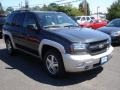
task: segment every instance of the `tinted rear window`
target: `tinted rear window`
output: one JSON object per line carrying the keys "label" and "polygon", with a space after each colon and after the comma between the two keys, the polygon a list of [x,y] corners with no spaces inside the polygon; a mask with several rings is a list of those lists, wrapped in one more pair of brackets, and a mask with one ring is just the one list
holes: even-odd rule
{"label": "tinted rear window", "polygon": [[0,16],[0,25],[3,25],[5,21],[5,16]]}

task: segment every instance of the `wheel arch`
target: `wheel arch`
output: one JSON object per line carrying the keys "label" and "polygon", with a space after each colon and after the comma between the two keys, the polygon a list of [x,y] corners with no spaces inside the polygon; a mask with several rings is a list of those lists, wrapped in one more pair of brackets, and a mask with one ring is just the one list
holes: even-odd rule
{"label": "wheel arch", "polygon": [[[46,50],[50,49],[54,49],[58,51],[61,55],[65,53],[65,51],[64,46],[54,41],[46,39],[45,39],[43,40],[42,40],[39,46],[39,54],[41,59],[42,59],[46,51]],[[45,51],[44,52],[44,50],[45,50]]]}
{"label": "wheel arch", "polygon": [[10,32],[3,30],[3,37],[4,41],[9,38],[11,41],[14,48],[16,48],[15,44],[13,40],[13,38]]}

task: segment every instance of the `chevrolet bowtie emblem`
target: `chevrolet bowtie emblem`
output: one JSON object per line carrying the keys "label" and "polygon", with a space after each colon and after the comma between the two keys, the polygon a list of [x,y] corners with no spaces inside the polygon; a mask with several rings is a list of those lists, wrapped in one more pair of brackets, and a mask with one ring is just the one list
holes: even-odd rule
{"label": "chevrolet bowtie emblem", "polygon": [[97,47],[102,48],[105,46],[102,44],[101,44]]}

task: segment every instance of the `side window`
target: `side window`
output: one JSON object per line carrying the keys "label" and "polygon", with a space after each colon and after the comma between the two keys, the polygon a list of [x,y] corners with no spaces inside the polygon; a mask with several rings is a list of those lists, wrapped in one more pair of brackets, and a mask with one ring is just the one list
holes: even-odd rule
{"label": "side window", "polygon": [[89,17],[85,17],[87,18],[87,22],[88,21],[91,19]]}
{"label": "side window", "polygon": [[11,14],[7,16],[5,24],[7,25],[11,25],[13,20],[14,14]]}
{"label": "side window", "polygon": [[83,17],[82,16],[81,21],[85,21],[85,17]]}
{"label": "side window", "polygon": [[24,13],[18,13],[20,14],[16,14],[13,20],[13,25],[17,26],[18,27],[22,26],[24,17]]}
{"label": "side window", "polygon": [[39,29],[37,27],[35,18],[33,14],[26,14],[24,21],[24,25],[22,25],[26,28],[30,26],[31,26],[36,29]]}

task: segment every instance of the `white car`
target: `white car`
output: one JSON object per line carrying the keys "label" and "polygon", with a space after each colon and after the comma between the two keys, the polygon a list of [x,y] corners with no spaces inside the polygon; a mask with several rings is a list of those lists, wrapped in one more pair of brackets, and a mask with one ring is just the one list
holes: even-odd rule
{"label": "white car", "polygon": [[78,24],[82,24],[86,22],[91,22],[89,21],[96,19],[92,16],[77,16],[75,17]]}

